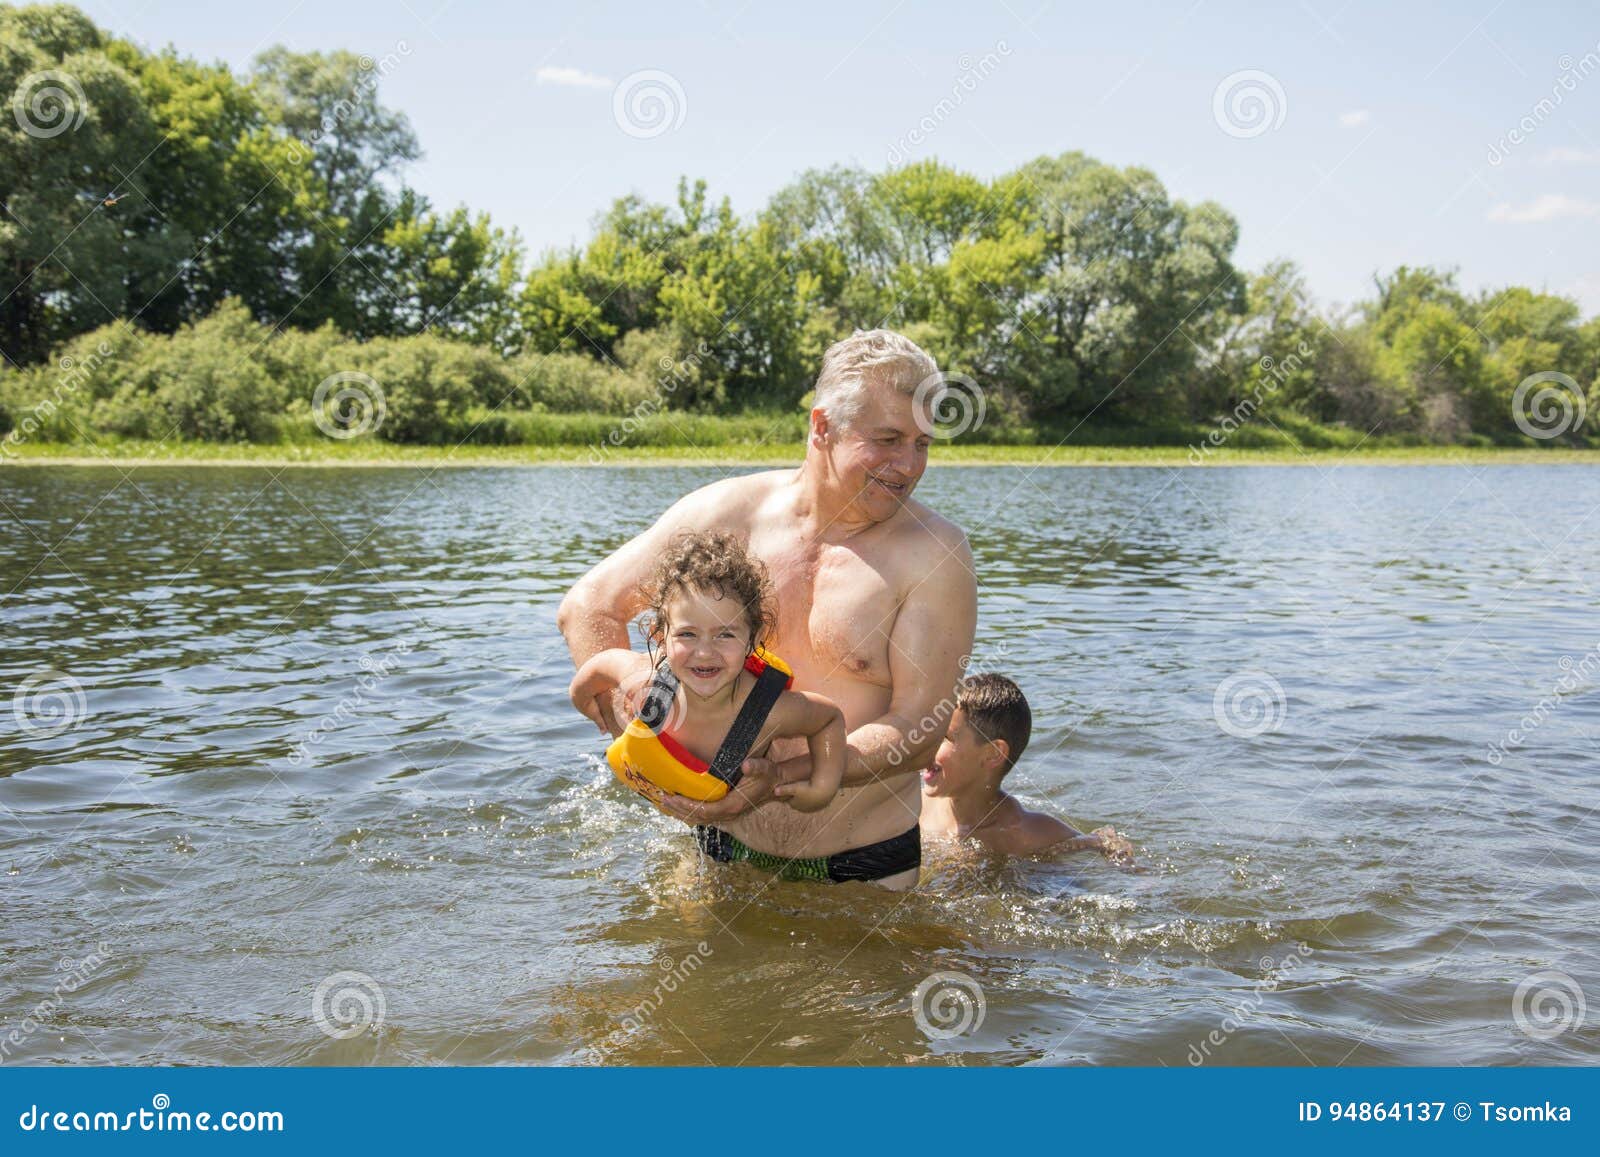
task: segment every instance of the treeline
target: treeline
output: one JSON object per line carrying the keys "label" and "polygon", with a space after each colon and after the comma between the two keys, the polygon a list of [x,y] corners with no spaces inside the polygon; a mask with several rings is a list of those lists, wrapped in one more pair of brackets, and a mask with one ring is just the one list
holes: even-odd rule
{"label": "treeline", "polygon": [[[0,8],[0,85],[23,115],[0,119],[0,346],[20,371],[0,372],[0,428],[50,425],[51,438],[95,435],[270,440],[304,426],[315,388],[336,374],[366,374],[382,391],[387,412],[375,435],[401,441],[541,441],[563,412],[635,416],[634,440],[689,414],[794,413],[810,389],[823,348],[852,329],[886,325],[907,333],[984,390],[985,422],[966,437],[1018,441],[1077,429],[1181,440],[1220,424],[1318,437],[1480,442],[1523,440],[1516,390],[1533,374],[1561,373],[1600,414],[1600,318],[1584,322],[1573,300],[1522,288],[1466,294],[1449,271],[1403,268],[1376,278],[1372,299],[1340,311],[1316,304],[1290,262],[1249,273],[1233,264],[1239,225],[1220,205],[1174,200],[1149,170],[1113,168],[1077,153],[1041,158],[989,181],[928,161],[878,173],[843,167],[805,173],[748,219],[686,180],[670,206],[624,196],[599,218],[587,246],[530,260],[518,236],[463,208],[441,212],[400,178],[420,149],[408,121],[378,100],[380,78],[408,65],[403,42],[383,56],[268,50],[245,75],[109,37],[73,7]],[[1581,442],[1596,423],[1571,423],[1561,437]],[[568,416],[563,429],[577,441],[586,422]]]}

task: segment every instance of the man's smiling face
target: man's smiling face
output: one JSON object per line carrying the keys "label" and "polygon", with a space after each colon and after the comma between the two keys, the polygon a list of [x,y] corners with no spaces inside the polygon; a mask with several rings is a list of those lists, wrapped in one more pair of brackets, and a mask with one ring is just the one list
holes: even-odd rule
{"label": "man's smiling face", "polygon": [[[873,521],[888,519],[911,494],[927,467],[931,436],[918,424],[917,401],[886,383],[873,383],[862,388],[860,412],[845,424],[830,423],[829,459],[835,475],[852,496],[852,504]],[[923,422],[931,428],[924,403]]]}

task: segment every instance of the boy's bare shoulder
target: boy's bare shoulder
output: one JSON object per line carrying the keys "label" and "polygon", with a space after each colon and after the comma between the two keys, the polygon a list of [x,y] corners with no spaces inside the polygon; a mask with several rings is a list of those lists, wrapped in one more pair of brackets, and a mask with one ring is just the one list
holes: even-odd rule
{"label": "boy's bare shoulder", "polygon": [[1043,813],[1027,811],[1019,805],[1015,805],[1015,812],[1001,823],[993,824],[973,833],[973,837],[993,852],[1013,856],[1028,855],[1046,850],[1078,834],[1071,827]]}
{"label": "boy's bare shoulder", "polygon": [[1011,854],[1026,854],[1045,851],[1078,835],[1075,829],[1052,816],[1039,812],[1023,810],[1014,827],[1016,843],[1020,846]]}

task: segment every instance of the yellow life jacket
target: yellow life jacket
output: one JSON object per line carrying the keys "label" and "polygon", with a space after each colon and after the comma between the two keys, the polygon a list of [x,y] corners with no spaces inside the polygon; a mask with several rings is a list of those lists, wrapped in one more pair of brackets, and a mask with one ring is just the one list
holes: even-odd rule
{"label": "yellow life jacket", "polygon": [[726,737],[709,763],[697,757],[663,729],[679,683],[664,661],[658,668],[653,684],[639,713],[607,749],[606,760],[619,780],[637,793],[656,803],[666,791],[702,802],[720,799],[740,780],[742,764],[779,696],[793,684],[793,673],[783,661],[758,645],[745,661],[743,668],[758,677]]}

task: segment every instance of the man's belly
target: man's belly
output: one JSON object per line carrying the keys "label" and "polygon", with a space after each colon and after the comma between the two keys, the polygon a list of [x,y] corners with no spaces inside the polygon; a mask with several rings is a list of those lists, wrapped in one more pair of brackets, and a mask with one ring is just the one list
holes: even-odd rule
{"label": "man's belly", "polygon": [[[908,769],[872,784],[842,788],[831,804],[820,812],[802,813],[777,800],[726,822],[719,825],[758,852],[795,857],[823,856],[872,844],[903,833],[918,822],[921,796],[919,775]],[[804,740],[775,741],[768,755],[781,759],[806,751]]]}

